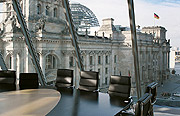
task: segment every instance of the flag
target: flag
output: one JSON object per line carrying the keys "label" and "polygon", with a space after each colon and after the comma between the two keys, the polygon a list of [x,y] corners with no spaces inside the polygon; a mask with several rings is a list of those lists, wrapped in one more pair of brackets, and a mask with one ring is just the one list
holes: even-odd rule
{"label": "flag", "polygon": [[159,19],[159,17],[155,12],[154,14],[154,18]]}

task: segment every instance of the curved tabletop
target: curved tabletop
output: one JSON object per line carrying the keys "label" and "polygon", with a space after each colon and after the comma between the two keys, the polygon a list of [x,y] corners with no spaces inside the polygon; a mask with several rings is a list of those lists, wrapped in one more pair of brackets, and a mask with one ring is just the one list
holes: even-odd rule
{"label": "curved tabletop", "polygon": [[59,90],[61,94],[61,99],[56,106],[47,116],[113,116],[121,110],[128,104],[124,103],[122,99],[118,97],[110,97],[109,94],[105,93],[95,92],[90,92],[82,91],[74,89],[61,89],[63,90]]}
{"label": "curved tabletop", "polygon": [[51,89],[27,89],[25,90],[21,90],[4,92],[0,93],[0,116],[20,116],[24,115],[33,116],[44,116],[54,108],[59,101],[61,96],[59,92],[55,90]]}

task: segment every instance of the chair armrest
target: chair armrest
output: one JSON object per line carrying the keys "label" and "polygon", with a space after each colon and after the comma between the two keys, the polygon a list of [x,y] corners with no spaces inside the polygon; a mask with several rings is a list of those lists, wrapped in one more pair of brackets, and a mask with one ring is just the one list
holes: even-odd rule
{"label": "chair armrest", "polygon": [[133,101],[134,100],[130,99],[130,102],[119,112],[127,110],[132,106],[133,108],[132,104],[133,106]]}
{"label": "chair armrest", "polygon": [[[130,109],[131,109],[131,106],[133,110],[134,109],[133,106],[133,102],[132,97],[128,97],[130,98],[130,101],[121,111],[114,115],[115,116],[121,116],[124,112],[125,114],[127,110]],[[134,111],[131,113],[130,114],[134,114]],[[129,112],[127,113],[129,114]]]}

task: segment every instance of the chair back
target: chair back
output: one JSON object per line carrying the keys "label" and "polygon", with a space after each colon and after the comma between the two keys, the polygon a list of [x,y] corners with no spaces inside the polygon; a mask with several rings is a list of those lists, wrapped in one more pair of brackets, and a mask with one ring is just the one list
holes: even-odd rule
{"label": "chair back", "polygon": [[99,73],[94,71],[81,71],[80,75],[80,79],[79,88],[81,90],[90,91],[94,91],[98,90],[98,85]]}
{"label": "chair back", "polygon": [[19,83],[20,90],[21,89],[35,89],[39,87],[38,76],[38,74],[36,73],[20,73],[19,80],[20,78]]}
{"label": "chair back", "polygon": [[66,87],[72,87],[73,85],[73,70],[67,69],[58,69],[57,72],[57,76],[55,85],[57,88]]}
{"label": "chair back", "polygon": [[154,104],[156,101],[157,91],[157,87],[158,83],[153,82],[149,84],[146,89],[145,93],[149,93],[152,94],[151,102]]}
{"label": "chair back", "polygon": [[131,77],[127,76],[111,76],[110,81],[109,90],[108,88],[108,93],[111,95],[113,95],[121,97],[125,99],[129,99],[130,95],[131,85]]}
{"label": "chair back", "polygon": [[151,106],[152,108],[151,100],[152,94],[146,93],[137,101],[135,108],[135,116],[149,116],[151,112]]}
{"label": "chair back", "polygon": [[0,89],[3,90],[15,90],[16,88],[16,71],[9,71],[11,70],[5,71],[1,70],[0,73]]}

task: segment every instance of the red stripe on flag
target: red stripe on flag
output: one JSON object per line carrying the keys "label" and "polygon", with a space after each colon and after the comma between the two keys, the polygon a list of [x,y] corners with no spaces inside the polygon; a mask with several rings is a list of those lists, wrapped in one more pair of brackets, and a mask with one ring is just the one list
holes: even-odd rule
{"label": "red stripe on flag", "polygon": [[154,18],[159,19],[159,16],[158,15],[154,13]]}

